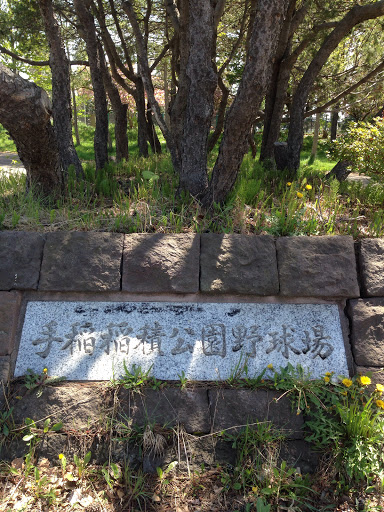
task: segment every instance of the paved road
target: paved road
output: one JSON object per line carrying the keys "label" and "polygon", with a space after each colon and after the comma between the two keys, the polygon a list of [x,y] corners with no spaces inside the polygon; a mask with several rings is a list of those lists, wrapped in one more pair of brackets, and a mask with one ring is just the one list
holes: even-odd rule
{"label": "paved road", "polygon": [[25,170],[17,154],[18,153],[6,152],[0,152],[0,173],[18,173],[20,172],[25,173]]}

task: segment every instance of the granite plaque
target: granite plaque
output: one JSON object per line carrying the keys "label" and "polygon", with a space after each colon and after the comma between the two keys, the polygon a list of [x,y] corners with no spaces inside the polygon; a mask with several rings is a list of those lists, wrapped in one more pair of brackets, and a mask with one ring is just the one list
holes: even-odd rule
{"label": "granite plaque", "polygon": [[270,363],[276,368],[300,364],[315,378],[329,371],[348,376],[347,361],[337,305],[321,304],[189,303],[155,302],[79,302],[31,301],[27,306],[14,376],[21,376],[30,368],[39,373],[46,366],[50,375],[64,376],[69,380],[108,380],[122,374],[124,361],[129,370],[133,365],[140,366],[158,379],[177,380],[182,373],[190,380],[225,380],[239,363],[247,362],[249,377],[257,376]]}

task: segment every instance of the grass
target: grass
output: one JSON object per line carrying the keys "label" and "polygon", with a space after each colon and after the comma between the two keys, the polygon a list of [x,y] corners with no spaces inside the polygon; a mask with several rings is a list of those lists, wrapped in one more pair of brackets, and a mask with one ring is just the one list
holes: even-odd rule
{"label": "grass", "polygon": [[[96,177],[93,159],[93,128],[81,125],[80,134],[82,145],[76,148],[84,161],[85,177],[82,181],[69,180],[66,197],[58,199],[40,198],[33,194],[25,194],[25,176],[0,176],[0,229],[10,229],[40,231],[65,230],[93,230],[129,233],[140,232],[160,232],[164,233],[203,232],[286,235],[351,235],[355,238],[368,237],[379,237],[384,235],[384,186],[380,183],[372,183],[364,187],[359,183],[330,181],[323,178],[335,163],[326,157],[327,143],[321,140],[318,157],[313,164],[307,165],[312,137],[306,137],[302,154],[302,164],[297,179],[289,187],[287,178],[282,172],[266,169],[249,154],[245,157],[234,189],[224,205],[215,205],[211,211],[205,211],[197,201],[185,194],[177,195],[177,178],[173,171],[169,154],[153,155],[146,159],[137,157],[136,130],[129,131],[131,155],[129,161],[117,165],[111,164]],[[213,165],[215,155],[210,155],[209,163]],[[0,141],[4,141],[4,129],[2,131]]]}
{"label": "grass", "polygon": [[[307,441],[320,450],[318,471],[312,475],[303,473],[295,465],[291,466],[282,458],[282,448],[286,440],[286,433],[267,421],[233,427],[213,434],[197,435],[187,434],[180,425],[174,429],[155,424],[140,427],[121,415],[118,399],[102,422],[83,432],[67,428],[61,423],[52,425],[50,419],[35,421],[27,418],[23,425],[15,425],[11,416],[3,420],[9,427],[4,444],[21,436],[25,444],[25,454],[8,463],[0,461],[0,511],[22,510],[26,512],[79,510],[111,512],[124,511],[176,511],[183,512],[199,510],[206,512],[240,511],[267,512],[306,512],[347,511],[383,512],[384,461],[381,452],[384,435],[382,385],[368,392],[369,376],[350,379],[334,378],[328,373],[323,379],[309,380],[300,367],[288,366],[278,371],[268,366],[269,380],[265,378],[264,387],[291,395],[293,405],[306,419]],[[205,437],[213,448],[219,442],[237,455],[235,464],[198,464],[190,454]],[[166,457],[152,474],[144,473],[138,463],[113,459],[114,454],[132,450],[134,445],[142,463],[144,457]],[[46,436],[69,437],[65,453],[51,453],[50,460],[38,456],[40,444]],[[97,445],[103,446],[109,454],[108,462],[98,464],[92,459]],[[105,387],[105,399],[108,404],[115,395],[115,387]],[[137,373],[128,375],[130,384],[134,376],[139,383],[143,377]],[[246,387],[246,381],[239,379],[233,386]],[[227,382],[213,384],[225,388]],[[39,377],[50,378],[44,371]],[[147,385],[152,386],[149,378]]]}

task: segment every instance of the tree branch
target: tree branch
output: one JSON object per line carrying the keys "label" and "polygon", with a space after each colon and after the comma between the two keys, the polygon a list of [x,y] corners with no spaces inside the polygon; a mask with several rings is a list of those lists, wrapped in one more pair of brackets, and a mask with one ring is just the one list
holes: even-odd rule
{"label": "tree branch", "polygon": [[165,5],[167,12],[171,19],[171,21],[175,31],[178,33],[180,29],[180,14],[174,1],[175,0],[164,0]]}
{"label": "tree branch", "polygon": [[[34,66],[49,66],[49,60],[43,61],[37,61],[21,57],[15,53],[7,49],[1,45],[0,46],[0,53],[3,53],[21,62]],[[74,61],[70,61],[70,65],[81,65],[88,66],[89,62],[85,60],[72,60]]]}
{"label": "tree branch", "polygon": [[378,66],[364,77],[353,85],[346,89],[334,98],[323,105],[305,113],[305,117],[309,117],[315,114],[323,112],[329,107],[337,103],[346,96],[351,93],[361,85],[367,82],[373,77],[379,73],[384,70],[384,59],[379,66]]}

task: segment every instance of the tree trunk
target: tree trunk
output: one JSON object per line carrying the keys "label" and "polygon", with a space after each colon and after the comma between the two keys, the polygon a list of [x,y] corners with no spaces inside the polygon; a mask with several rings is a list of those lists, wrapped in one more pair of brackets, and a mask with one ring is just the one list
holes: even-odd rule
{"label": "tree trunk", "polygon": [[333,110],[332,108],[331,121],[331,127],[330,138],[331,142],[337,139],[337,133],[339,114],[338,106],[337,104]]}
{"label": "tree trunk", "polygon": [[53,126],[60,156],[61,163],[66,177],[69,165],[73,165],[77,176],[81,176],[83,172],[82,167],[73,143],[71,118],[72,118],[70,83],[70,65],[66,55],[62,41],[58,24],[55,18],[51,0],[39,0],[40,11],[44,20],[45,30],[49,45],[50,51],[50,56],[49,63],[52,74],[52,106]]}
{"label": "tree trunk", "polygon": [[149,104],[147,103],[146,115],[147,123],[147,132],[148,138],[153,154],[161,154],[162,152],[161,144],[156,132],[154,122],[153,124],[153,119],[152,110]]}
{"label": "tree trunk", "polygon": [[319,136],[320,122],[321,115],[322,114],[318,113],[316,115],[315,122],[313,138],[313,142],[312,146],[311,153],[308,164],[311,165],[315,160],[317,152]]}
{"label": "tree trunk", "polygon": [[217,119],[216,126],[214,132],[210,135],[208,143],[208,152],[211,152],[215,146],[223,130],[225,118],[225,114],[229,96],[229,89],[225,85],[223,81],[221,75],[218,78],[218,84],[222,93],[222,95],[217,115]]}
{"label": "tree trunk", "polygon": [[[214,104],[214,94],[217,84],[217,78],[212,62],[215,40],[214,9],[212,3],[205,0],[195,0],[189,3],[187,42],[189,53],[185,71],[188,93],[186,108],[183,114],[182,135],[179,148],[181,158],[180,179],[179,185],[180,189],[189,191],[193,196],[200,196],[208,187],[207,170],[208,140]],[[187,1],[183,7],[187,9]]]}
{"label": "tree trunk", "polygon": [[94,138],[94,143],[96,166],[97,170],[102,169],[108,162],[108,116],[106,96],[100,65],[100,44],[97,39],[94,19],[89,10],[89,0],[74,0],[74,6],[81,25],[81,35],[85,42],[90,68],[94,97],[96,120],[96,126]]}
{"label": "tree trunk", "polygon": [[336,178],[339,182],[345,181],[350,173],[353,172],[347,167],[351,167],[352,163],[348,161],[344,161],[340,160],[334,167],[330,172],[325,175],[325,179],[332,178],[332,177]]}
{"label": "tree trunk", "polygon": [[291,45],[290,28],[296,2],[296,0],[291,0],[288,11],[287,16],[284,21],[279,37],[276,54],[273,62],[272,75],[269,85],[265,101],[265,113],[262,139],[260,157],[260,161],[273,159],[274,149],[274,143],[278,140],[280,131],[280,126],[290,73],[290,68],[285,70],[284,76],[282,72],[284,68],[283,63],[284,58],[287,58],[291,51]]}
{"label": "tree trunk", "polygon": [[51,106],[49,98],[44,90],[14,73],[0,63],[0,122],[9,133],[16,145],[19,156],[26,170],[27,176],[27,188],[47,196],[52,193],[61,191],[64,183],[64,178],[54,131],[51,121]]}
{"label": "tree trunk", "polygon": [[384,0],[365,5],[354,5],[350,10],[338,24],[325,40],[304,74],[294,94],[290,111],[290,122],[288,138],[288,167],[291,177],[294,178],[299,167],[300,163],[300,155],[303,139],[303,126],[305,106],[311,89],[319,73],[331,54],[335,50],[342,39],[358,24],[369,19],[376,18],[384,14]]}
{"label": "tree trunk", "polygon": [[135,81],[136,90],[134,97],[136,105],[137,115],[138,139],[139,156],[147,158],[148,156],[148,147],[147,140],[148,136],[147,131],[146,108],[145,101],[145,94],[142,80],[139,76]]}
{"label": "tree trunk", "polygon": [[272,65],[279,36],[288,5],[288,0],[260,0],[249,43],[249,51],[241,82],[236,97],[227,114],[223,138],[220,146],[218,158],[214,167],[209,192],[204,199],[204,204],[209,204],[213,201],[222,203],[235,183],[242,160],[249,147],[249,134],[251,127],[254,122],[272,75]]}
{"label": "tree trunk", "polygon": [[118,89],[114,83],[110,74],[107,68],[104,55],[102,55],[100,62],[104,85],[111,103],[115,118],[115,133],[116,155],[116,161],[119,162],[124,159],[128,160],[129,156],[128,146],[127,125],[127,105],[122,103]]}
{"label": "tree trunk", "polygon": [[76,142],[76,146],[81,144],[78,125],[78,120],[77,116],[78,116],[77,112],[77,108],[76,95],[74,87],[71,88],[72,94],[73,115],[74,127]]}

